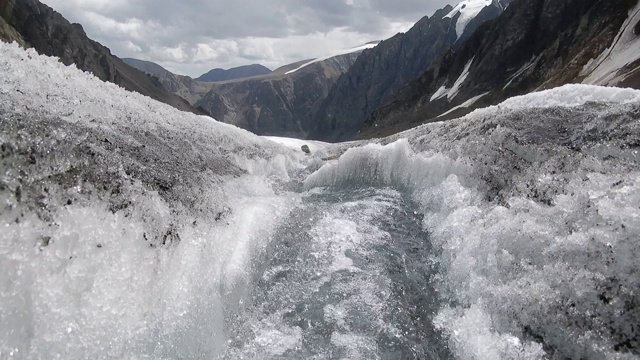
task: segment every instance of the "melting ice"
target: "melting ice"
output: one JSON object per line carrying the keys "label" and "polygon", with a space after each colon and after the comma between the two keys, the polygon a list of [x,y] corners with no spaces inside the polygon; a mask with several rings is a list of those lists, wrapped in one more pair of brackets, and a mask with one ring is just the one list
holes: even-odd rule
{"label": "melting ice", "polygon": [[448,122],[429,124],[382,140],[337,144],[307,143],[313,153],[306,155],[294,139],[265,139],[213,120],[181,112],[115,86],[16,45],[0,44],[0,192],[0,359],[83,358],[108,359],[240,358],[249,359],[449,359],[638,358],[640,312],[638,262],[640,223],[640,173],[638,147],[640,140],[640,91],[575,85],[520,97]]}

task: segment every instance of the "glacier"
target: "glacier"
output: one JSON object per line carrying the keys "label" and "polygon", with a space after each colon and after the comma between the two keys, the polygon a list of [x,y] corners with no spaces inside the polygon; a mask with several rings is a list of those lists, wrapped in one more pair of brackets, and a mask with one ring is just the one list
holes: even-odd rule
{"label": "glacier", "polygon": [[[209,118],[185,113],[123,89],[12,43],[0,45],[0,193],[0,358],[189,359],[328,359],[543,359],[547,358],[638,359],[640,239],[640,91],[573,84],[519,97],[454,120],[429,124],[383,139],[334,144],[257,136]],[[310,156],[299,150],[302,144],[310,146]]]}

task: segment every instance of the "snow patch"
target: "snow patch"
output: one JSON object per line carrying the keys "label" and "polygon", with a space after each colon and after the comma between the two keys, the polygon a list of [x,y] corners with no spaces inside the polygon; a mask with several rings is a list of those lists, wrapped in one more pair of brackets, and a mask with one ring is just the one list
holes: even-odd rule
{"label": "snow patch", "polygon": [[460,75],[456,80],[454,84],[450,89],[443,85],[431,96],[430,101],[433,101],[441,98],[446,95],[448,101],[449,101],[457,96],[463,83],[464,83],[469,75],[469,71],[472,64],[475,58],[472,58],[465,66],[465,67]]}
{"label": "snow patch", "polygon": [[438,116],[439,117],[445,116],[453,112],[458,109],[467,108],[471,106],[480,99],[489,94],[491,92],[488,92],[481,94],[472,98],[457,106]]}
{"label": "snow patch", "polygon": [[628,19],[624,23],[610,48],[606,49],[598,58],[589,62],[583,69],[580,75],[586,77],[583,81],[584,84],[604,85],[615,85],[625,80],[627,74],[620,74],[621,69],[630,64],[640,59],[640,51],[637,50],[640,46],[640,37],[634,33],[634,27],[640,20],[640,4],[638,4],[630,11]]}
{"label": "snow patch", "polygon": [[533,67],[535,67],[541,57],[540,56],[536,57],[534,56],[528,63],[524,64],[521,68],[508,78],[508,82],[503,88],[503,90],[507,89],[516,79]]}
{"label": "snow patch", "polygon": [[430,99],[430,101],[433,101],[439,99],[443,97],[448,94],[448,89],[443,85],[434,93]]}
{"label": "snow patch", "polygon": [[295,138],[291,138],[270,136],[261,136],[264,138],[288,147],[297,151],[301,150],[301,146],[308,145],[312,155],[319,152],[325,153],[331,146],[331,144],[319,141],[309,140],[304,140]]}
{"label": "snow patch", "polygon": [[465,66],[464,70],[463,71],[450,90],[448,90],[447,95],[448,100],[450,100],[454,98],[459,92],[462,85],[466,80],[469,74],[469,71],[472,64],[474,60],[474,58],[472,58]]}
{"label": "snow patch", "polygon": [[466,28],[469,23],[486,7],[492,5],[493,0],[466,0],[459,3],[451,12],[447,14],[444,18],[452,18],[459,14],[460,14],[456,24],[456,28],[457,40],[463,35]]}

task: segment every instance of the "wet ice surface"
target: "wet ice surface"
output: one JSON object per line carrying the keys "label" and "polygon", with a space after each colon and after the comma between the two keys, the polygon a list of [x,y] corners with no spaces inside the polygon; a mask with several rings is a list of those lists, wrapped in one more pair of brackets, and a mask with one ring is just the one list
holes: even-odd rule
{"label": "wet ice surface", "polygon": [[304,181],[308,188],[325,185],[389,185],[410,195],[425,216],[423,226],[428,229],[434,246],[442,250],[439,260],[441,281],[437,287],[449,304],[440,309],[434,323],[447,334],[454,353],[461,358],[636,358],[639,354],[637,325],[640,321],[638,263],[635,258],[638,248],[640,190],[639,185],[639,104],[634,102],[624,106],[601,103],[546,109],[515,109],[501,113],[499,107],[478,111],[458,121],[431,124],[385,139],[386,146],[371,144],[347,151],[337,163],[326,165]]}
{"label": "wet ice surface", "polygon": [[305,196],[304,206],[276,232],[273,244],[265,256],[265,262],[257,269],[251,305],[231,321],[235,330],[227,357],[259,359],[441,359],[450,358],[443,341],[431,322],[438,306],[438,298],[432,284],[432,278],[435,274],[434,253],[427,234],[423,231],[415,208],[394,190],[369,188],[360,190],[345,190],[327,189],[311,192]]}
{"label": "wet ice surface", "polygon": [[0,359],[84,358],[99,359],[325,358],[592,359],[635,359],[639,358],[640,289],[639,265],[640,241],[640,91],[575,85],[513,99],[449,122],[429,124],[373,143],[311,144],[312,154],[305,155],[294,140],[269,141],[211,119],[183,113],[136,94],[129,93],[34,53],[0,42],[0,110]]}

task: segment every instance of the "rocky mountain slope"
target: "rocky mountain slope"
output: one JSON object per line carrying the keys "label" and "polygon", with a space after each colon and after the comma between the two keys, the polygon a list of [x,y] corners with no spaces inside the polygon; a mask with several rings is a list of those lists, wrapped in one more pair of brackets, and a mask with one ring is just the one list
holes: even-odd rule
{"label": "rocky mountain slope", "polygon": [[463,44],[476,29],[483,23],[498,16],[507,5],[508,1],[486,0],[470,0],[462,2],[457,8],[448,6],[438,11],[432,16],[423,18],[404,34],[400,34],[382,42],[375,48],[364,53],[349,70],[336,83],[313,117],[314,126],[309,134],[310,138],[336,141],[349,138],[356,134],[367,118],[381,103],[384,99],[424,72],[430,65],[452,47],[456,49]]}
{"label": "rocky mountain slope", "polygon": [[232,68],[227,70],[219,68],[213,69],[197,78],[194,80],[205,82],[213,82],[226,81],[245,78],[270,74],[272,71],[264,66],[256,64],[255,64]]}
{"label": "rocky mountain slope", "polygon": [[498,103],[510,97],[564,84],[578,82],[639,87],[640,83],[638,75],[640,60],[638,33],[632,28],[640,21],[638,0],[566,0],[556,1],[534,0],[515,0],[498,19],[482,27],[461,47],[448,52],[419,77],[389,98],[368,118],[360,137],[379,136],[407,129],[424,122],[442,120],[462,115],[474,108]]}
{"label": "rocky mountain slope", "polygon": [[214,84],[212,88],[196,105],[208,111],[214,118],[243,128],[261,135],[274,135],[304,138],[311,127],[311,115],[316,109],[320,101],[326,97],[330,88],[342,73],[348,70],[360,55],[359,51],[333,57],[303,66],[310,61],[304,61],[286,66],[276,70],[270,75]]}
{"label": "rocky mountain slope", "polygon": [[122,60],[111,54],[109,49],[88,38],[81,25],[69,23],[64,17],[46,5],[36,0],[1,0],[0,5],[0,12],[2,19],[0,25],[0,39],[7,41],[17,41],[26,46],[32,47],[41,54],[58,57],[65,65],[75,64],[79,69],[90,72],[102,80],[117,84],[130,91],[134,91],[170,105],[180,110],[197,112],[187,101],[165,90],[158,81],[123,62]]}
{"label": "rocky mountain slope", "polygon": [[[340,75],[347,71],[364,49],[375,47],[378,42],[372,42],[362,46],[342,51],[337,55],[316,59],[305,60],[283,66],[274,71],[268,70],[268,74],[224,81],[212,82],[199,81],[186,76],[177,75],[152,62],[133,59],[123,59],[126,63],[158,79],[165,89],[188,100],[192,105],[221,121],[235,125],[258,134],[305,138],[310,128],[310,114],[317,109],[319,102],[326,97],[329,89]],[[234,74],[241,77],[242,70]]]}
{"label": "rocky mountain slope", "polygon": [[123,61],[129,65],[145,73],[157,78],[164,88],[170,92],[183,98],[193,105],[207,93],[212,87],[211,83],[197,81],[188,76],[177,75],[167,70],[161,66],[155,63],[131,58],[124,58]]}

